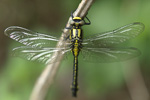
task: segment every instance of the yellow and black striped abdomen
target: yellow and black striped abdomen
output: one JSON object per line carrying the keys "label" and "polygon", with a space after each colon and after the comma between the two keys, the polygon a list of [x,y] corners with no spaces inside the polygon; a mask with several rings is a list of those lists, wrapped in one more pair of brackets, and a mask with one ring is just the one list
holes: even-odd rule
{"label": "yellow and black striped abdomen", "polygon": [[78,86],[78,57],[75,57],[74,55],[74,60],[73,71],[73,75],[72,88],[71,87],[72,90],[72,94],[75,98],[77,96]]}
{"label": "yellow and black striped abdomen", "polygon": [[74,42],[73,41],[73,46],[72,51],[74,58],[73,72],[73,76],[72,87],[72,94],[75,98],[78,90],[78,56],[80,51],[79,46],[79,42],[76,38]]}

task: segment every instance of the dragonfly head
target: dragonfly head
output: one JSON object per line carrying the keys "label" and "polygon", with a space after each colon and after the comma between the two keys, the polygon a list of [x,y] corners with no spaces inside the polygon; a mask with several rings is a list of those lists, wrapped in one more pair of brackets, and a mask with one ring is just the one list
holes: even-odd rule
{"label": "dragonfly head", "polygon": [[71,13],[71,17],[72,19],[70,23],[71,25],[76,27],[84,25],[90,25],[91,24],[90,20],[86,17],[85,17],[88,21],[88,23],[84,21],[85,20],[80,17],[75,17],[74,18],[73,13]]}
{"label": "dragonfly head", "polygon": [[73,17],[70,23],[71,25],[80,26],[84,25],[85,23],[82,19],[81,17]]}

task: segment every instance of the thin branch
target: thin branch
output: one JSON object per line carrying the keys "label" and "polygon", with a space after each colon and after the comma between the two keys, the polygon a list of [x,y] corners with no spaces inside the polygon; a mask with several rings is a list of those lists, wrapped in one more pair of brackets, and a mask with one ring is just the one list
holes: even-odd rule
{"label": "thin branch", "polygon": [[[46,67],[37,81],[31,95],[30,100],[44,100],[45,97],[49,88],[52,84],[53,83],[57,72],[61,61],[63,57],[62,53],[60,52],[55,52],[52,57],[58,56],[56,57],[57,58],[52,60],[55,62],[55,60],[60,61],[56,63],[50,63],[53,61],[50,61],[48,65]],[[82,0],[75,12],[74,15],[74,16],[78,16],[82,18],[86,15],[94,0]],[[68,29],[64,29],[61,37],[59,42],[58,43],[56,47],[60,47],[58,48],[64,47],[64,46],[66,42],[63,41],[63,37],[67,35],[68,35],[69,31]],[[66,27],[70,27],[69,21],[71,20],[71,17],[70,17],[67,23]]]}

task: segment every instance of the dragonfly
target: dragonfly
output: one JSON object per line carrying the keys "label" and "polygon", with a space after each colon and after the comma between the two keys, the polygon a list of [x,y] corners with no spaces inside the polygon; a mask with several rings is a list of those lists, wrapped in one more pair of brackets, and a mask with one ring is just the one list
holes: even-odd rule
{"label": "dragonfly", "polygon": [[[113,30],[96,34],[93,34],[89,36],[85,37],[83,35],[82,26],[85,25],[89,25],[91,24],[90,20],[86,17],[86,22],[84,18],[78,17],[74,17],[72,13],[71,15],[71,19],[70,23],[71,27],[67,27],[65,28],[70,30],[70,32],[68,36],[64,37],[64,41],[68,41],[70,42],[66,42],[65,46],[61,48],[56,48],[54,44],[58,43],[60,39],[56,37],[49,34],[46,34],[35,32],[25,28],[17,26],[11,26],[9,27],[4,31],[5,35],[13,39],[14,40],[23,44],[23,46],[21,46],[17,47],[12,50],[14,56],[18,56],[26,59],[30,61],[36,61],[41,62],[47,64],[57,56],[53,56],[51,55],[55,52],[61,52],[61,54],[66,54],[66,53],[71,51],[71,54],[72,52],[74,58],[73,63],[73,79],[71,88],[72,92],[72,96],[75,97],[77,96],[78,86],[78,58],[79,54],[81,54],[84,61],[98,63],[105,63],[122,61],[126,60],[131,59],[140,55],[140,50],[137,49],[133,47],[116,47],[116,45],[118,45],[137,36],[144,31],[144,24],[139,22],[135,22],[121,27]],[[56,62],[51,62],[54,63]]]}

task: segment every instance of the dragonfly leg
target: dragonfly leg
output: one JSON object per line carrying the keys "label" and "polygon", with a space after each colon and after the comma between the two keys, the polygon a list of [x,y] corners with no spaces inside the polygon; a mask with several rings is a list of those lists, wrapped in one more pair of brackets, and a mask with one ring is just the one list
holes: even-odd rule
{"label": "dragonfly leg", "polygon": [[88,19],[87,15],[85,18],[89,21],[87,22],[89,23],[85,22],[85,25],[90,25],[91,23],[92,22]]}

